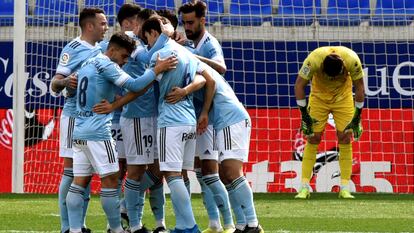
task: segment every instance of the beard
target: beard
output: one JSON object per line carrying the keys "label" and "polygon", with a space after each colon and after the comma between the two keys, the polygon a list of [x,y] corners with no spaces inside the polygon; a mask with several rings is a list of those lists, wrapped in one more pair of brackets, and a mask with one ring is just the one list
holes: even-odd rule
{"label": "beard", "polygon": [[[194,32],[187,30],[185,31],[187,38],[191,40],[195,40],[200,36],[201,32],[200,28],[199,30],[198,30]],[[188,32],[191,32],[189,35]]]}

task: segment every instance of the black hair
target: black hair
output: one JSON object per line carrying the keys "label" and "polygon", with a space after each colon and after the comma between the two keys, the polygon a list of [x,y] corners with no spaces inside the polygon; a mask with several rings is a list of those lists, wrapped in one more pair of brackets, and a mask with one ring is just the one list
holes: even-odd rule
{"label": "black hair", "polygon": [[198,18],[205,17],[206,15],[206,11],[207,7],[205,2],[198,0],[194,0],[196,1],[190,1],[181,6],[178,11],[178,14],[182,14],[181,13],[185,14],[193,12],[195,12],[196,17]]}
{"label": "black hair", "polygon": [[151,16],[156,15],[157,15],[156,11],[152,9],[144,8],[146,9],[143,9],[139,12],[137,17],[142,20],[144,21],[150,18]]}
{"label": "black hair", "polygon": [[178,24],[178,20],[177,16],[173,11],[165,9],[160,9],[162,10],[158,10],[157,13],[158,15],[166,18],[170,21],[175,31],[176,29]]}
{"label": "black hair", "polygon": [[152,29],[153,30],[154,30],[161,34],[161,28],[159,20],[163,20],[165,19],[159,16],[155,16],[148,19],[143,23],[141,30],[141,32],[144,38],[147,39],[144,35],[145,35],[145,31],[146,32],[150,33]]}
{"label": "black hair", "polygon": [[111,36],[108,46],[108,49],[113,46],[117,46],[121,48],[125,48],[128,52],[128,53],[132,53],[135,49],[136,48],[136,44],[134,40],[125,34],[126,33],[117,32]]}
{"label": "black hair", "polygon": [[85,8],[80,12],[79,19],[79,24],[82,29],[85,27],[87,21],[96,18],[96,14],[100,14],[100,13],[104,14],[105,13],[102,9],[98,8]]}
{"label": "black hair", "polygon": [[117,20],[120,25],[122,25],[122,23],[125,19],[133,17],[137,15],[141,11],[141,7],[138,5],[136,4],[126,3],[122,5],[118,12],[117,16]]}
{"label": "black hair", "polygon": [[334,77],[338,75],[342,72],[343,68],[343,61],[341,57],[339,55],[335,54],[331,54],[327,56],[326,57],[323,62],[323,72],[329,76],[332,77]]}

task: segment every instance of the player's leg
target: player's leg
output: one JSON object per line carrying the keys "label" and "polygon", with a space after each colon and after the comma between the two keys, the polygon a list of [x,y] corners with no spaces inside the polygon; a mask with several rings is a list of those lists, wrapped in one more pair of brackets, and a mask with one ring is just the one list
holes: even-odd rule
{"label": "player's leg", "polygon": [[196,224],[191,205],[190,197],[188,193],[181,175],[182,169],[191,169],[193,168],[195,148],[195,126],[182,126],[178,127],[158,128],[157,139],[160,162],[160,169],[164,174],[171,192],[171,198],[176,219],[176,230],[184,230],[187,232],[197,232],[198,228]]}
{"label": "player's leg", "polygon": [[84,198],[86,189],[89,185],[92,175],[93,169],[92,165],[88,158],[87,154],[89,150],[86,145],[86,141],[79,141],[73,145],[74,156],[73,165],[74,180],[70,186],[66,199],[68,214],[68,218],[70,225],[70,232],[82,232],[83,222],[83,214]]}
{"label": "player's leg", "polygon": [[58,197],[60,214],[61,232],[65,232],[69,230],[69,220],[66,199],[69,189],[73,181],[73,163],[72,156],[73,158],[72,141],[72,137],[70,136],[73,132],[74,122],[75,118],[74,118],[61,114],[60,121],[60,141],[59,156],[63,158],[64,163],[63,164],[64,169],[63,172],[59,187]]}
{"label": "player's leg", "polygon": [[249,184],[243,173],[243,163],[248,161],[251,127],[250,118],[229,126],[217,132],[217,141],[220,164],[220,169],[222,169],[224,178],[223,182],[226,184],[226,187],[229,192],[229,197],[236,206],[242,208],[247,224],[244,229],[240,229],[240,226],[236,226],[238,232],[242,230],[245,233],[262,233],[264,232],[260,225],[259,225],[253,200],[253,194]]}
{"label": "player's leg", "polygon": [[188,171],[185,169],[183,169],[182,172],[182,176],[185,186],[190,197],[191,199],[191,185],[188,175]]}
{"label": "player's leg", "polygon": [[347,133],[344,132],[345,127],[350,123],[353,117],[354,113],[354,105],[352,96],[350,96],[337,103],[333,106],[333,115],[337,131],[337,135],[339,144],[339,163],[341,175],[341,180],[339,198],[355,198],[350,193],[349,182],[351,178],[352,172],[352,164],[353,160],[352,155],[352,145],[351,140],[352,134],[351,132]]}
{"label": "player's leg", "polygon": [[313,168],[316,161],[316,157],[319,144],[321,140],[321,136],[323,133],[328,117],[330,110],[328,106],[323,102],[318,99],[310,97],[309,102],[309,113],[312,118],[316,120],[312,127],[314,132],[313,136],[309,136],[306,143],[303,154],[302,163],[302,168],[301,181],[302,183],[301,188],[295,198],[300,199],[305,199],[310,197],[310,192],[311,190],[310,183],[313,173]]}
{"label": "player's leg", "polygon": [[[203,182],[208,188],[211,192],[213,196],[214,209],[217,209],[217,206],[223,218],[224,232],[230,232],[234,231],[234,225],[230,207],[230,203],[227,190],[224,185],[221,181],[218,172],[218,152],[214,142],[215,142],[215,132],[212,125],[209,125],[206,132],[199,136],[197,138],[196,154],[199,155],[200,160],[201,164],[201,170]],[[209,229],[215,226],[209,223]],[[220,224],[216,229],[220,229],[221,228]]]}
{"label": "player's leg", "polygon": [[141,187],[141,181],[145,172],[148,163],[153,163],[153,153],[150,149],[149,144],[153,144],[150,137],[152,128],[152,119],[144,118],[127,118],[121,117],[120,122],[124,143],[125,150],[127,161],[127,177],[125,183],[125,196],[126,204],[129,220],[130,231],[133,233],[136,232],[147,232],[148,230],[143,227],[142,220],[143,207],[145,198],[145,189]]}
{"label": "player's leg", "polygon": [[154,158],[154,163],[149,165],[147,171],[151,173],[158,180],[153,179],[154,183],[149,188],[150,191],[149,198],[150,205],[156,222],[156,227],[153,231],[153,233],[161,233],[167,231],[165,223],[165,197],[163,185],[163,176],[159,166],[158,152],[154,153],[155,160]]}
{"label": "player's leg", "polygon": [[214,196],[212,192],[208,187],[203,180],[202,168],[200,156],[205,152],[207,153],[211,153],[214,151],[208,152],[208,132],[198,135],[196,141],[196,149],[195,158],[194,169],[196,176],[201,188],[201,192],[203,200],[203,203],[207,211],[208,216],[209,220],[209,224],[207,229],[202,231],[205,233],[213,233],[217,232],[222,231],[222,227],[220,221],[219,211],[216,204],[214,200]]}
{"label": "player's leg", "polygon": [[106,215],[110,228],[112,233],[120,233],[124,231],[121,224],[120,209],[118,191],[119,167],[117,153],[115,149],[115,142],[111,139],[112,140],[98,141],[89,141],[87,142],[90,153],[87,153],[89,159],[94,167],[94,169],[101,179],[101,189],[100,196],[102,207]]}
{"label": "player's leg", "polygon": [[122,188],[124,179],[126,175],[127,168],[126,163],[125,149],[124,147],[122,134],[121,129],[121,127],[119,123],[114,123],[113,122],[111,131],[113,140],[115,141],[115,148],[118,154],[119,171],[118,186],[118,195],[120,199],[120,210],[124,228],[129,225],[129,220],[127,215],[127,211],[125,202],[125,198],[123,196]]}

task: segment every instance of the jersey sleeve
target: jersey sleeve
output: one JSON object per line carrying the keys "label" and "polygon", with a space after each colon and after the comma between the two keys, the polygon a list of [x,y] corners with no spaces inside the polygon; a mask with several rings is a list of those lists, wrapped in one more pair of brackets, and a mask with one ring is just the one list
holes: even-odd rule
{"label": "jersey sleeve", "polygon": [[224,56],[220,45],[217,41],[217,43],[215,43],[212,41],[209,42],[206,47],[207,51],[208,58],[212,60],[220,62],[224,64]]}
{"label": "jersey sleeve", "polygon": [[360,60],[357,54],[353,51],[350,52],[349,61],[349,66],[348,70],[353,81],[361,79],[364,75],[362,65]]}
{"label": "jersey sleeve", "polygon": [[63,50],[60,55],[59,62],[58,66],[56,70],[56,73],[66,76],[70,75],[79,64],[81,61],[80,56],[78,56],[77,51],[67,46],[63,49]]}
{"label": "jersey sleeve", "polygon": [[130,79],[133,80],[133,78],[131,77],[124,71],[115,63],[110,63],[105,67],[103,72],[102,75],[104,78],[113,83],[117,86],[119,87],[123,87],[126,82]]}
{"label": "jersey sleeve", "polygon": [[299,71],[298,75],[302,78],[306,80],[311,80],[314,74],[317,64],[315,64],[314,53],[311,53],[305,60],[300,70]]}

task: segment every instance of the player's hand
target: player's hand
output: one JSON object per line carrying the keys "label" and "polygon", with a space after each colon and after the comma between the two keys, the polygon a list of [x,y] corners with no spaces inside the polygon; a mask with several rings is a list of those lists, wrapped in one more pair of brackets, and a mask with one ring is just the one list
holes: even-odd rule
{"label": "player's hand", "polygon": [[200,115],[198,119],[197,128],[197,134],[200,135],[202,134],[207,130],[209,118],[208,120],[208,113],[207,113],[203,111]]}
{"label": "player's hand", "polygon": [[177,87],[173,87],[169,93],[165,96],[165,99],[167,103],[174,104],[178,102],[184,98],[187,94],[187,91],[183,88]]}
{"label": "player's hand", "polygon": [[97,113],[98,114],[108,114],[112,112],[114,110],[112,104],[107,101],[106,99],[102,99],[101,102],[93,106],[93,112]]}
{"label": "player's hand", "polygon": [[77,88],[77,73],[74,73],[64,78],[64,84],[66,88],[75,89]]}
{"label": "player's hand", "polygon": [[173,35],[173,39],[179,44],[182,45],[184,45],[187,39],[185,35],[183,34],[185,33],[179,32],[176,31]]}
{"label": "player's hand", "polygon": [[166,34],[169,38],[170,37],[173,35],[174,31],[174,29],[171,23],[168,20],[168,24],[167,22],[165,25],[163,21],[159,19],[158,21],[159,21],[161,28],[162,33]]}
{"label": "player's hand", "polygon": [[313,123],[318,122],[310,116],[308,112],[306,107],[299,107],[302,116],[301,125],[301,129],[304,135],[309,136],[313,136],[313,127],[312,129]]}
{"label": "player's hand", "polygon": [[154,71],[156,74],[157,75],[163,72],[173,69],[175,69],[177,64],[178,64],[178,58],[174,56],[170,56],[164,59],[161,59],[159,53],[157,56],[156,64],[154,68]]}
{"label": "player's hand", "polygon": [[363,130],[361,122],[361,117],[362,109],[359,108],[355,108],[355,112],[353,118],[350,123],[346,126],[344,132],[347,133],[353,133],[354,139],[357,142],[362,134]]}

